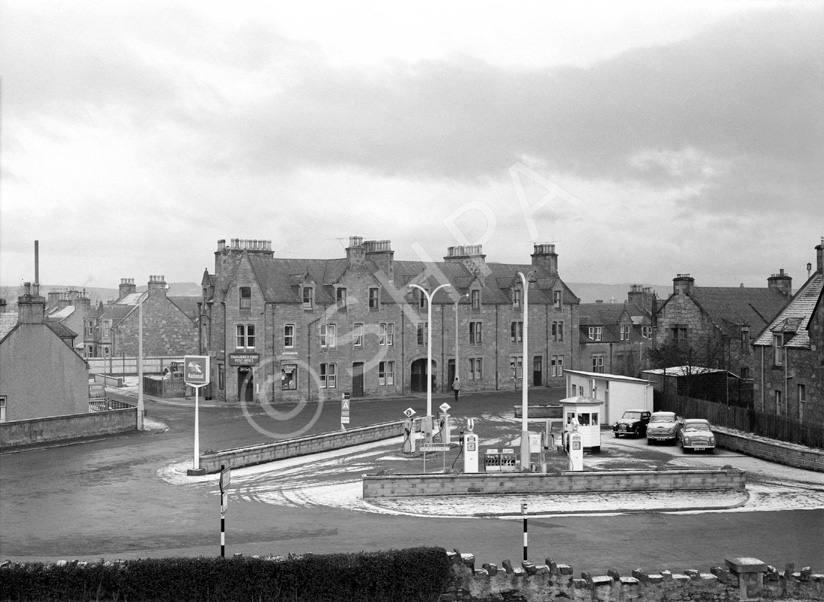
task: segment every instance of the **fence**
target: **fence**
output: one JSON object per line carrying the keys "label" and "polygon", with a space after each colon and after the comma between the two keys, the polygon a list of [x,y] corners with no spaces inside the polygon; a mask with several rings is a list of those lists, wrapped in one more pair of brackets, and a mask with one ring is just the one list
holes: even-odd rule
{"label": "fence", "polygon": [[752,409],[737,407],[709,401],[673,395],[660,395],[656,393],[656,398],[661,401],[655,405],[662,410],[673,411],[686,418],[705,418],[712,424],[742,431],[786,442],[798,444],[813,448],[824,449],[824,431],[819,424],[802,423],[792,418],[759,412]]}
{"label": "fence", "polygon": [[96,412],[132,408],[136,406],[118,400],[108,399],[90,399],[89,404],[89,412]]}
{"label": "fence", "polygon": [[[138,374],[138,361],[137,357],[113,357],[111,358],[87,358],[91,373],[95,373],[113,375],[134,375]],[[177,356],[175,357],[170,356],[166,357],[143,357],[143,371],[147,374],[153,373],[162,374],[165,368],[170,368],[173,362],[183,364],[183,357]]]}

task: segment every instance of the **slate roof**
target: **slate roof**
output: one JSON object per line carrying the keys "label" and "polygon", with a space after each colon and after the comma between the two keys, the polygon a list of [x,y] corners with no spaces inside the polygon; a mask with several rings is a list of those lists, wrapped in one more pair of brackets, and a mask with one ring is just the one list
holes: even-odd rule
{"label": "slate roof", "polygon": [[731,324],[748,324],[754,328],[762,328],[780,312],[788,303],[788,299],[785,295],[774,289],[764,288],[722,287],[694,287],[691,297],[702,307],[719,326],[724,322]]}
{"label": "slate roof", "polygon": [[56,335],[62,339],[75,339],[78,335],[64,324],[62,322],[54,321],[47,319],[45,323]]}
{"label": "slate roof", "polygon": [[6,312],[4,313],[0,313],[0,341],[2,341],[14,328],[17,324],[18,320],[18,312]]}
{"label": "slate roof", "polygon": [[188,317],[193,320],[197,320],[199,315],[198,303],[201,298],[194,296],[175,296],[171,297],[166,297]]}
{"label": "slate roof", "polygon": [[[333,285],[339,281],[351,264],[347,258],[328,259],[303,259],[279,258],[258,254],[249,254],[248,259],[266,301],[276,303],[302,303],[300,284],[305,280],[315,282],[315,302],[322,305],[329,305],[335,302]],[[442,275],[455,287],[442,289],[436,293],[433,304],[454,303],[454,291],[465,293],[476,279],[472,272],[462,263],[457,261],[446,261],[429,264],[422,261],[394,260],[393,265],[393,284],[398,291],[412,282],[418,283],[422,277],[426,277],[431,285],[439,281],[433,277]],[[525,274],[534,269],[533,265],[505,264],[487,263],[488,272],[484,282],[481,295],[483,304],[508,304],[512,302],[510,291],[513,283],[520,285],[519,270]],[[552,277],[538,272],[538,283],[529,288],[529,304],[544,304],[553,302],[552,288],[559,280],[563,287],[563,304],[578,304],[579,298],[557,277]],[[364,265],[371,274],[378,274],[380,268],[371,260],[366,260]],[[381,301],[387,304],[395,303],[397,299],[387,294]],[[460,303],[468,303],[469,299],[462,299]]]}
{"label": "slate roof", "polygon": [[580,375],[594,378],[611,380],[614,381],[620,381],[643,384],[651,384],[651,381],[620,375],[605,373],[599,373],[565,369],[564,373]]}
{"label": "slate roof", "polygon": [[810,319],[818,303],[820,303],[824,294],[824,274],[816,272],[798,291],[787,306],[768,324],[753,343],[753,345],[766,346],[772,345],[773,332],[795,333],[784,343],[784,347],[810,349],[810,339],[808,329]]}
{"label": "slate roof", "polygon": [[66,318],[70,316],[75,310],[75,306],[69,305],[57,311],[53,312],[48,315],[48,318],[57,320],[61,320]]}

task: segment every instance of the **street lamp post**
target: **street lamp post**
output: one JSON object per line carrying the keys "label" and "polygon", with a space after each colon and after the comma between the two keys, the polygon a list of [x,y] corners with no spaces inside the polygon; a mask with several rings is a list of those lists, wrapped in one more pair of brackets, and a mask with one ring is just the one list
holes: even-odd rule
{"label": "street lamp post", "polygon": [[137,413],[137,430],[143,430],[144,424],[144,400],[143,367],[143,311],[142,307],[144,298],[148,291],[144,292],[146,293],[141,294],[138,300],[139,341],[138,342],[138,390]]}
{"label": "street lamp post", "polygon": [[427,376],[427,417],[432,417],[432,300],[435,294],[438,290],[447,286],[452,286],[448,283],[440,285],[433,290],[431,294],[427,292],[424,288],[416,284],[409,285],[420,290],[427,300]]}
{"label": "street lamp post", "polygon": [[[528,384],[526,369],[528,358],[528,287],[530,279],[534,276],[534,272],[530,271],[526,276],[521,272],[517,272],[523,284],[523,323],[522,346],[522,426],[520,455],[521,459],[521,470],[527,471],[530,470],[530,455],[528,423]],[[517,387],[517,362],[514,370],[516,370],[515,381]]]}

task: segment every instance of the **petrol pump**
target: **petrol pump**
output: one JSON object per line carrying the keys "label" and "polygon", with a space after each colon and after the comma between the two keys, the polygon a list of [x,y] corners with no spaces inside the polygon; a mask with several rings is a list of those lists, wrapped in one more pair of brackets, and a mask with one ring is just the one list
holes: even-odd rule
{"label": "petrol pump", "polygon": [[451,444],[451,427],[449,419],[450,417],[448,413],[444,412],[439,414],[438,419],[439,430],[441,435],[441,439],[442,443],[447,444]]}
{"label": "petrol pump", "polygon": [[473,432],[474,428],[474,418],[467,418],[467,431],[462,435],[463,441],[464,469],[464,473],[478,473],[479,454],[478,445],[478,436]]}
{"label": "petrol pump", "polygon": [[578,426],[577,421],[573,420],[571,424],[571,430],[568,436],[568,446],[569,470],[574,471],[583,471],[583,442],[581,433],[578,432]]}

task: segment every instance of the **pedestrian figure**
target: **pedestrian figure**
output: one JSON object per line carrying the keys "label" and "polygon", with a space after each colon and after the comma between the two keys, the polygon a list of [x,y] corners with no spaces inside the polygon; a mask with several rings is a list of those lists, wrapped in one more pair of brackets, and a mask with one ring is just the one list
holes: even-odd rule
{"label": "pedestrian figure", "polygon": [[452,389],[453,387],[455,401],[459,400],[458,399],[459,394],[460,390],[460,381],[458,376],[456,376],[453,382]]}

